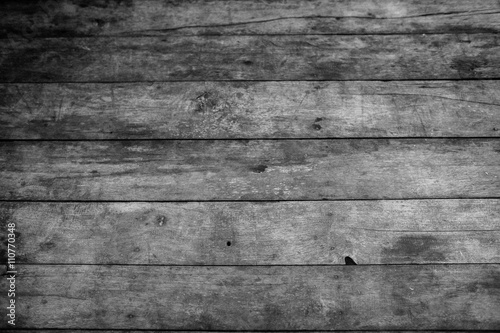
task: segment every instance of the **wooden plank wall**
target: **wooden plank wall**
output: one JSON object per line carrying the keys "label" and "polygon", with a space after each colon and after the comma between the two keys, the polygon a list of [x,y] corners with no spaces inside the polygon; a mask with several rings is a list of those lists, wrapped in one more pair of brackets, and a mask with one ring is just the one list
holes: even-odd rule
{"label": "wooden plank wall", "polygon": [[[439,331],[474,332],[500,330],[500,42],[500,1],[435,0],[255,1],[70,0],[29,2],[8,0],[0,2],[0,221],[3,229],[16,224],[16,329],[41,332],[88,331],[346,331]],[[12,329],[6,319],[7,265],[2,265],[1,293],[2,329]],[[1,263],[7,263],[7,234],[1,233]]]}

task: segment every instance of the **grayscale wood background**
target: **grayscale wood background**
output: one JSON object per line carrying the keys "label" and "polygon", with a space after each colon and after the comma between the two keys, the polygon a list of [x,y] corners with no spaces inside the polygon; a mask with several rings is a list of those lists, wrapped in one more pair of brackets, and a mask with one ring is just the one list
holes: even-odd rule
{"label": "grayscale wood background", "polygon": [[242,331],[291,331],[472,332],[500,330],[500,47],[500,2],[495,0],[285,0],[281,1],[177,0],[8,0],[0,2],[0,195],[1,329],[12,330],[6,319],[7,224],[16,223],[17,303],[16,329],[22,332],[196,331],[200,333]]}

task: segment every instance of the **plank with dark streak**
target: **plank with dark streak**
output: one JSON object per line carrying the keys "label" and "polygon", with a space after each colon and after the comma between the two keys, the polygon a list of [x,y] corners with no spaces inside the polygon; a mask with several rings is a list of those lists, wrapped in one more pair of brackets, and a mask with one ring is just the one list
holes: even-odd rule
{"label": "plank with dark streak", "polygon": [[0,142],[0,198],[10,200],[124,200],[130,201],[205,200],[301,200],[346,199],[465,198],[500,197],[500,140],[492,139],[350,139],[348,140],[181,140],[70,142],[55,141],[37,142],[22,141]]}
{"label": "plank with dark streak", "polygon": [[39,1],[35,7],[32,2],[16,0],[3,0],[0,4],[0,11],[3,15],[0,25],[0,32],[5,36],[47,37],[94,36],[192,35],[263,34],[391,34],[458,33],[500,32],[500,4],[494,0],[469,1],[463,0],[437,0],[432,1],[410,0],[406,1],[392,0],[375,1],[371,0],[328,1],[324,0],[304,1],[300,0],[278,1],[232,1],[228,0],[216,1],[170,1],[152,0],[98,1],[67,0],[63,2],[49,1]]}
{"label": "plank with dark streak", "polygon": [[[84,264],[219,265],[292,265],[343,264],[347,255],[358,264],[495,263],[500,263],[500,199],[474,200],[451,200],[361,201],[313,202],[283,202],[143,203],[0,203],[0,220],[5,228],[8,223],[15,223],[17,232],[17,262],[33,264]],[[4,239],[0,238],[1,263],[7,261]]]}
{"label": "plank with dark streak", "polygon": [[156,83],[64,84],[0,84],[0,139],[159,139],[270,138],[393,137],[487,137],[500,136],[500,81],[458,81],[340,82],[178,82]]}
{"label": "plank with dark streak", "polygon": [[[19,319],[16,328],[157,329],[188,330],[414,330],[435,330],[500,329],[500,264],[480,265],[324,266],[222,267],[195,267],[72,265],[18,265],[17,285],[20,291],[17,299]],[[4,291],[8,280],[1,278],[0,286]],[[7,298],[3,297],[0,301],[1,308],[6,308]],[[0,327],[6,327],[3,320]]]}
{"label": "plank with dark streak", "polygon": [[446,35],[409,35],[323,36],[319,35],[299,36],[235,36],[151,37],[54,38],[27,40],[0,40],[0,82],[110,82],[220,80],[378,80],[487,79],[500,78],[500,47],[497,34]]}

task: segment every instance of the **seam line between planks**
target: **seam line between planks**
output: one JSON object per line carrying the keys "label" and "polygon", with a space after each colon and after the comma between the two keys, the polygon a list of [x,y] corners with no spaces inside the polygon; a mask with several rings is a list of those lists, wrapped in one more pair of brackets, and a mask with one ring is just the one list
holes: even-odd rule
{"label": "seam line between planks", "polygon": [[105,142],[134,141],[217,141],[311,141],[334,140],[415,140],[496,140],[500,139],[500,133],[499,136],[481,136],[459,137],[454,136],[432,137],[423,136],[419,137],[403,137],[399,136],[391,137],[312,137],[301,137],[295,138],[291,137],[279,138],[268,138],[264,137],[246,138],[132,138],[92,139],[0,139],[0,143],[5,142]]}
{"label": "seam line between planks", "polygon": [[[484,263],[395,263],[365,264],[348,265],[344,264],[207,264],[203,265],[195,264],[142,264],[110,263],[17,263],[17,266],[23,265],[28,266],[104,266],[149,267],[323,267],[366,266],[481,266],[487,265],[490,266],[500,266],[500,263],[494,262],[488,262]],[[1,265],[7,264],[7,262],[0,263],[0,264]]]}
{"label": "seam line between planks", "polygon": [[409,82],[432,81],[496,81],[500,80],[500,76],[498,77],[489,77],[481,78],[483,77],[445,78],[423,78],[401,79],[403,78],[395,79],[351,79],[337,80],[323,79],[299,79],[295,80],[285,79],[271,79],[267,80],[261,79],[244,79],[238,80],[230,79],[190,80],[149,80],[133,81],[135,80],[127,81],[101,81],[97,80],[93,81],[18,81],[0,81],[0,84],[118,84],[147,83],[154,84],[152,83],[189,82],[209,83],[212,82],[228,82],[226,83],[235,82]]}
{"label": "seam line between planks", "polygon": [[238,200],[234,199],[192,200],[187,199],[183,200],[58,200],[24,199],[0,199],[0,203],[4,202],[7,203],[220,203],[226,202],[233,203],[241,203],[256,202],[260,203],[265,202],[269,203],[290,202],[332,202],[355,201],[413,201],[436,200],[500,200],[500,196],[491,196],[485,197],[483,196],[479,197],[423,197],[401,198],[357,198],[321,199],[270,199]]}
{"label": "seam line between planks", "polygon": [[[224,34],[216,33],[192,34],[183,34],[175,33],[175,31],[204,28],[219,28],[219,26],[190,26],[186,27],[181,27],[166,29],[155,29],[136,32],[131,31],[126,34],[98,35],[78,36],[80,35],[62,36],[58,35],[50,36],[35,36],[31,38],[16,37],[10,38],[8,37],[0,38],[0,41],[12,40],[15,41],[26,41],[50,39],[95,39],[118,38],[170,38],[174,39],[187,38],[220,37],[218,38],[231,37],[276,37],[299,36],[388,36],[432,36],[434,35],[439,36],[443,35],[456,36],[467,34],[468,35],[494,35],[499,34],[500,30],[495,32],[487,30],[489,28],[479,27],[471,31],[455,32],[427,32],[423,31],[419,32],[397,33],[332,33],[278,33],[271,34],[259,33],[252,34],[246,33],[240,34],[228,33]],[[255,22],[248,22],[252,24]]]}
{"label": "seam line between planks", "polygon": [[224,79],[198,80],[200,79],[173,80],[161,81],[162,80],[120,81],[53,81],[0,81],[0,84],[8,85],[9,84],[27,84],[25,85],[34,84],[114,84],[138,84],[145,83],[143,84],[166,83],[199,83],[220,82],[224,83],[237,82],[239,83],[244,82],[261,83],[276,82],[333,82],[331,83],[340,82],[405,82],[436,81],[498,81],[500,78],[479,78],[472,77],[468,78],[462,78],[444,79],[440,78],[426,79],[370,79],[358,80],[348,79],[344,80],[312,79],[299,79],[295,80],[285,79],[271,79],[267,80],[263,79],[242,79],[240,80]]}

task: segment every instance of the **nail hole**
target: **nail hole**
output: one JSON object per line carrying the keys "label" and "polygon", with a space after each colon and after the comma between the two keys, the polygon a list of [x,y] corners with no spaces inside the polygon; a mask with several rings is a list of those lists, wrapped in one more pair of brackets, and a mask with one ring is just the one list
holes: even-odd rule
{"label": "nail hole", "polygon": [[156,220],[158,225],[161,226],[163,226],[165,224],[166,218],[166,217],[162,215],[158,215],[160,216],[157,216]]}
{"label": "nail hole", "polygon": [[251,171],[255,173],[261,173],[265,172],[268,167],[265,165],[256,165],[258,166],[254,166],[250,168]]}
{"label": "nail hole", "polygon": [[231,246],[231,241],[227,241],[226,245],[227,243],[227,246]]}
{"label": "nail hole", "polygon": [[316,130],[321,130],[322,126],[321,128],[321,125],[315,123],[312,127]]}
{"label": "nail hole", "polygon": [[356,263],[351,257],[347,256],[345,258],[345,264],[348,265],[357,265]]}

